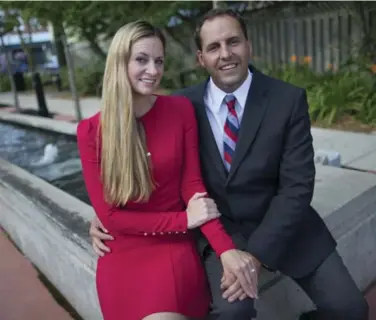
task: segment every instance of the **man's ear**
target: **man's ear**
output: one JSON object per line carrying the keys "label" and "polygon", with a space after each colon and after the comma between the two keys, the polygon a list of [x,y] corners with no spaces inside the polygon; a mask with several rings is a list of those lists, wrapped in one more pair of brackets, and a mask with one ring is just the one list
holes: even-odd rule
{"label": "man's ear", "polygon": [[202,52],[201,50],[197,50],[196,56],[197,64],[202,67],[205,67],[202,59]]}

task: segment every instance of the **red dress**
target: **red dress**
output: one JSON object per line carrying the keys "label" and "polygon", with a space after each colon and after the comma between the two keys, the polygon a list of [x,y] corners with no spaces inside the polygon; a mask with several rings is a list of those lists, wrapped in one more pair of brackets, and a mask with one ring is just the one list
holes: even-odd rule
{"label": "red dress", "polygon": [[[158,96],[153,108],[140,119],[145,127],[147,146],[152,162],[152,174],[158,185],[147,203],[130,202],[124,207],[115,207],[105,202],[100,177],[100,161],[98,157],[97,136],[99,121],[99,113],[80,122],[77,129],[77,139],[87,191],[96,214],[115,239],[107,242],[112,252],[98,259],[96,277],[98,295],[102,312],[105,320],[140,320],[151,314],[161,312],[173,312],[182,314],[188,317],[204,317],[208,311],[210,299],[204,270],[197,252],[193,236],[187,227],[186,205],[195,192],[206,192],[202,181],[199,162],[197,126],[193,107],[188,99],[182,97]],[[231,239],[225,232],[219,220],[214,219],[200,228],[218,255],[227,250],[235,248]]]}

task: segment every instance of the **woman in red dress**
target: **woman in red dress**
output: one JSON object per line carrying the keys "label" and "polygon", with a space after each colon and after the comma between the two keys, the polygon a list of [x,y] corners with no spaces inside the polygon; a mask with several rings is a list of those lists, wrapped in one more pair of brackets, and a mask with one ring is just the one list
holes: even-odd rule
{"label": "woman in red dress", "polygon": [[146,22],[134,22],[124,26],[115,35],[109,49],[104,75],[101,112],[80,122],[77,129],[77,139],[86,187],[95,212],[106,229],[115,237],[109,244],[112,253],[98,259],[96,281],[100,306],[105,320],[140,320],[201,318],[207,314],[210,300],[205,274],[190,230],[199,227],[219,256],[226,251],[235,248],[231,238],[227,235],[218,219],[219,214],[214,202],[205,196],[206,191],[201,178],[199,163],[197,127],[193,107],[188,99],[180,97],[153,95],[162,77],[164,66],[165,41],[161,32]]}

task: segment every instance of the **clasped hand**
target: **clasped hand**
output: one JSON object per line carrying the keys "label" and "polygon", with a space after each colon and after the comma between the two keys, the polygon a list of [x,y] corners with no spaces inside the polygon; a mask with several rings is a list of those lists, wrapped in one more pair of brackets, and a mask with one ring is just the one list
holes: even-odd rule
{"label": "clasped hand", "polygon": [[222,254],[220,258],[224,269],[221,284],[221,288],[223,291],[223,298],[228,300],[229,302],[233,302],[236,300],[243,300],[247,297],[258,299],[258,278],[261,266],[258,260],[248,253],[240,250],[228,250]]}
{"label": "clasped hand", "polygon": [[[233,249],[225,252],[220,257],[224,271],[221,283],[222,290],[224,290],[223,297],[230,302],[237,300],[244,300],[247,296],[251,298],[258,298],[258,276],[261,264],[250,254],[240,250]],[[197,193],[189,200],[187,208],[188,229],[193,229],[199,227],[207,222],[220,216],[217,206],[213,200],[205,197],[206,193]]]}
{"label": "clasped hand", "polygon": [[187,215],[188,225],[188,229],[193,229],[199,227],[209,221],[219,217],[220,214],[216,205],[213,199],[207,198],[205,197],[206,193],[195,193],[189,201],[186,209]]}

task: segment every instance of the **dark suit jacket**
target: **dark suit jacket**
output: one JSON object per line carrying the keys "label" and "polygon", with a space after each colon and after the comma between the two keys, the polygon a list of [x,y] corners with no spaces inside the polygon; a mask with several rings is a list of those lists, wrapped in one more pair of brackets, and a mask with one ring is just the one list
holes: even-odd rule
{"label": "dark suit jacket", "polygon": [[[238,143],[230,172],[226,171],[215,141],[207,116],[203,99],[207,82],[178,91],[173,95],[183,95],[190,99],[195,107],[199,130],[201,163],[203,177],[210,195],[216,202],[222,215],[221,219],[227,231],[236,237],[240,235],[246,239],[245,249],[270,268],[281,271],[289,276],[297,278],[310,274],[335,248],[336,243],[317,212],[310,205],[314,189],[315,167],[307,99],[305,90],[265,75],[250,66],[253,77],[242,120]],[[204,238],[199,237],[199,248],[204,248],[207,244]]]}

